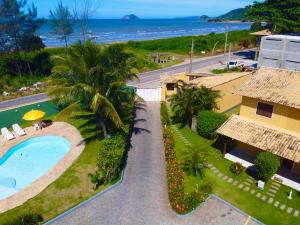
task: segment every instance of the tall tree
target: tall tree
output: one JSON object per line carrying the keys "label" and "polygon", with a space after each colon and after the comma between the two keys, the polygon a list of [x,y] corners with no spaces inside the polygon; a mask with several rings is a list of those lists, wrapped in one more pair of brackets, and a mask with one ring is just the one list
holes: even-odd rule
{"label": "tall tree", "polygon": [[[69,107],[65,108],[62,112],[67,114],[75,108],[81,108],[92,111],[96,116],[105,138],[107,135],[107,122],[112,121],[118,129],[123,127],[123,123],[116,109],[116,104],[122,104],[113,100],[116,92],[123,90],[127,80],[135,76],[133,74],[126,71],[128,67],[124,66],[122,76],[110,69],[110,65],[106,63],[109,61],[106,54],[107,50],[102,50],[90,41],[88,41],[83,44],[79,42],[68,49],[68,54],[64,56],[55,56],[56,65],[53,69],[54,76],[52,78],[51,84],[54,85],[52,90],[49,94],[60,101],[64,101],[67,99],[70,103]],[[122,51],[115,53],[122,55]],[[129,58],[122,58],[126,62]],[[121,63],[121,65],[126,65],[126,63]]]}
{"label": "tall tree", "polygon": [[296,33],[300,32],[300,0],[266,0],[262,2],[256,2],[251,6],[249,8],[247,15],[248,18],[253,20],[263,21],[267,22],[269,27],[273,32],[278,33]]}
{"label": "tall tree", "polygon": [[74,0],[73,3],[73,11],[74,17],[78,23],[80,27],[82,35],[82,40],[85,41],[90,39],[89,33],[89,20],[94,14],[98,9],[103,1],[104,0]]}
{"label": "tall tree", "polygon": [[68,44],[68,39],[70,35],[74,32],[74,18],[70,12],[68,7],[63,5],[60,1],[57,6],[54,10],[55,11],[50,10],[50,14],[49,18],[50,26],[51,24],[53,34],[59,35],[61,40],[65,42],[65,45],[67,48]]}
{"label": "tall tree", "polygon": [[205,87],[198,88],[194,86],[189,85],[182,81],[178,81],[176,87],[177,85],[177,93],[171,97],[171,106],[174,112],[175,119],[179,120],[183,125],[187,125],[191,128],[193,117],[197,115],[201,110],[211,110],[217,108],[217,104],[216,101],[220,96],[219,92],[209,89]]}
{"label": "tall tree", "polygon": [[42,23],[41,19],[37,19],[37,9],[32,2],[32,5],[27,7],[27,13],[23,10],[27,5],[26,0],[0,0],[0,28],[1,50],[12,51],[20,51],[20,43],[23,36],[33,34],[36,30]]}

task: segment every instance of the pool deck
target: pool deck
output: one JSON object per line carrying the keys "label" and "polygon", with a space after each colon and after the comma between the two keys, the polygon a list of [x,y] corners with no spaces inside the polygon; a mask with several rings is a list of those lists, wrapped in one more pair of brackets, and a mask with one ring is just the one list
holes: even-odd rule
{"label": "pool deck", "polygon": [[49,171],[41,177],[25,188],[21,190],[15,194],[7,198],[0,201],[0,213],[1,213],[21,205],[29,199],[35,196],[45,189],[49,185],[64,173],[80,155],[84,149],[85,145],[84,140],[78,130],[70,124],[62,122],[55,122],[50,126],[39,131],[35,131],[33,127],[29,127],[25,129],[27,135],[20,137],[18,137],[10,141],[5,141],[1,135],[0,142],[1,146],[0,153],[1,158],[9,149],[18,144],[30,138],[35,137],[52,135],[57,136],[62,136],[71,143],[71,148],[62,160],[58,163]]}

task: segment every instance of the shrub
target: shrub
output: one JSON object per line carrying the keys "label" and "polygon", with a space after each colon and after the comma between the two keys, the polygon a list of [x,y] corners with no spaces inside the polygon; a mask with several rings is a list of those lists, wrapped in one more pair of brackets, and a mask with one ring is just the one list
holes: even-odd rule
{"label": "shrub", "polygon": [[[37,225],[44,220],[41,215],[32,213],[30,213],[28,214],[22,215],[10,221],[4,223],[3,225]],[[2,224],[1,221],[0,224]]]}
{"label": "shrub", "polygon": [[226,115],[224,114],[218,113],[211,111],[202,111],[198,114],[197,121],[197,130],[198,134],[206,138],[213,139],[216,137],[216,133],[215,132],[227,119]]}
{"label": "shrub", "polygon": [[258,179],[263,181],[266,182],[271,179],[272,176],[276,173],[280,166],[280,161],[279,157],[269,152],[262,152],[264,153],[260,153],[255,161],[255,165],[257,173]]}
{"label": "shrub", "polygon": [[212,185],[210,184],[205,184],[201,186],[200,187],[200,191],[208,195],[208,194],[212,193]]}
{"label": "shrub", "polygon": [[242,173],[244,170],[245,168],[241,165],[243,164],[236,162],[238,163],[235,163],[231,164],[230,169],[231,172],[237,175]]}
{"label": "shrub", "polygon": [[163,103],[162,101],[160,110],[161,116],[161,120],[164,126],[165,125],[170,125],[171,121],[170,123],[170,119],[166,103],[164,101]]}
{"label": "shrub", "polygon": [[240,67],[236,67],[230,68],[230,69],[226,67],[227,68],[221,69],[213,69],[212,72],[214,74],[220,74],[227,73],[238,72],[242,72],[242,69]]}
{"label": "shrub", "polygon": [[119,136],[113,136],[112,138],[104,140],[99,152],[99,159],[97,167],[97,171],[93,174],[89,174],[89,175],[91,182],[96,186],[93,188],[97,188],[101,183],[107,183],[112,181],[117,178],[120,174],[121,169],[123,164],[123,160],[125,155],[126,147],[126,143],[123,136],[121,135],[117,135]]}

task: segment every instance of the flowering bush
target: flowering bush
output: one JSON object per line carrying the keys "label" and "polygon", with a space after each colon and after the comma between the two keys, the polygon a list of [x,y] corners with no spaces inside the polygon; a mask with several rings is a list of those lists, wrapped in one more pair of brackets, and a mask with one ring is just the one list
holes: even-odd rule
{"label": "flowering bush", "polygon": [[165,156],[167,164],[167,173],[168,185],[169,199],[172,207],[175,211],[179,213],[183,213],[187,211],[188,209],[185,205],[184,181],[184,174],[179,165],[177,162],[176,155],[174,147],[174,141],[172,133],[170,129],[169,128],[165,128],[163,133],[165,150]]}

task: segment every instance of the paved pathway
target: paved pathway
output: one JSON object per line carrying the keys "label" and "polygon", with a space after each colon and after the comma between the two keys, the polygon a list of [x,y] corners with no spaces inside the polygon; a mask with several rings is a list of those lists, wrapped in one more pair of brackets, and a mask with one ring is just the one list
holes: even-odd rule
{"label": "paved pathway", "polygon": [[134,131],[131,142],[132,146],[129,152],[127,165],[124,174],[124,180],[120,185],[86,203],[82,206],[68,212],[64,215],[57,218],[46,224],[67,225],[152,225],[199,224],[204,225],[242,225],[246,223],[250,225],[258,224],[248,216],[235,209],[217,198],[212,197],[192,214],[185,216],[178,216],[170,208],[168,200],[165,167],[165,162],[163,148],[161,124],[160,125],[159,103],[147,103],[143,110],[138,110],[136,120]]}

